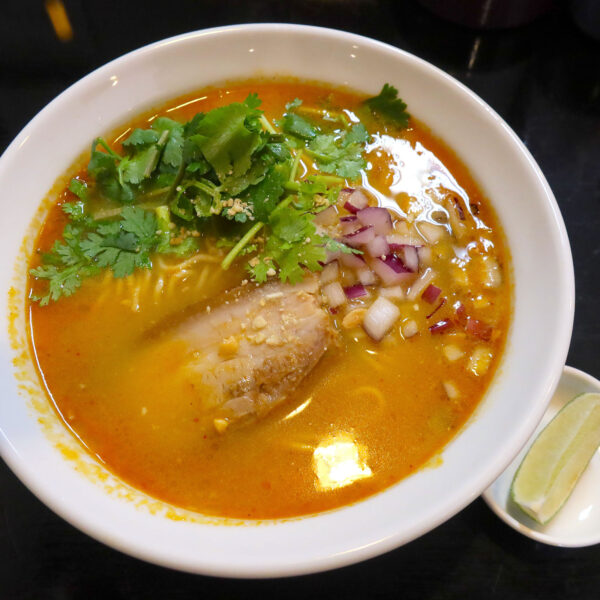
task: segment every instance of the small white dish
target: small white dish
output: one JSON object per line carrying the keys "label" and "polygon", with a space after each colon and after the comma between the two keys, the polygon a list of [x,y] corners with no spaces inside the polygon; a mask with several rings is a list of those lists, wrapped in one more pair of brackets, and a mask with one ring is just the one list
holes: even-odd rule
{"label": "small white dish", "polygon": [[516,471],[527,451],[539,433],[564,405],[577,395],[586,392],[600,392],[600,381],[581,371],[566,365],[555,393],[542,420],[528,443],[501,476],[484,492],[483,497],[491,509],[506,523],[517,531],[535,540],[551,545],[566,547],[582,547],[600,543],[600,450],[596,452],[569,498],[555,517],[545,525],[540,525],[520,510],[510,498],[510,487]]}

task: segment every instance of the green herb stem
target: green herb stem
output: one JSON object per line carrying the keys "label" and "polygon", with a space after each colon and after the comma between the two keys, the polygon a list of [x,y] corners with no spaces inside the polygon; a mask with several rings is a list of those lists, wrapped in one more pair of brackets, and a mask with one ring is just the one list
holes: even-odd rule
{"label": "green herb stem", "polygon": [[295,155],[293,161],[291,171],[290,170],[289,182],[294,182],[296,177],[298,166],[303,154],[303,150],[301,148]]}
{"label": "green herb stem", "polygon": [[245,234],[230,251],[222,262],[221,266],[223,270],[227,270],[229,268],[236,257],[242,250],[255,236],[260,230],[264,226],[264,222],[256,222]]}
{"label": "green herb stem", "polygon": [[272,134],[276,134],[277,132],[267,118],[263,115],[261,115],[259,119],[265,130]]}

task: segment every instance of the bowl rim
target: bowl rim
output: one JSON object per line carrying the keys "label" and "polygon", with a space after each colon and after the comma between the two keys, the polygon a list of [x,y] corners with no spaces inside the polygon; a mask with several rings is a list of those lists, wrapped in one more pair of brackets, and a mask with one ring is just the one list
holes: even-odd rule
{"label": "bowl rim", "polygon": [[433,76],[444,80],[461,91],[465,98],[485,112],[510,140],[525,161],[543,191],[552,221],[556,227],[553,232],[562,261],[560,266],[564,287],[559,292],[564,298],[563,310],[557,322],[557,348],[546,370],[545,390],[547,398],[537,403],[511,437],[510,451],[497,452],[495,459],[470,480],[470,485],[450,503],[433,512],[424,527],[422,523],[403,531],[393,531],[390,535],[327,558],[307,559],[260,569],[238,565],[197,564],[194,560],[184,564],[156,551],[131,541],[116,540],[105,532],[101,524],[78,518],[38,483],[0,427],[0,454],[14,473],[40,500],[68,522],[97,539],[118,550],[153,563],[191,572],[230,577],[272,577],[313,573],[352,564],[387,552],[424,534],[456,514],[471,502],[497,478],[525,443],[541,418],[559,380],[568,350],[573,322],[575,293],[573,265],[567,232],[556,200],[543,174],[530,153],[515,133],[489,105],[463,84],[432,64],[400,48],[363,36],[334,29],[305,25],[274,23],[254,23],[218,27],[184,33],[152,43],[123,55],[99,67],[70,86],[43,108],[19,133],[0,158],[0,173],[39,122],[57,106],[118,66],[142,55],[154,53],[164,46],[183,43],[205,36],[250,32],[264,34],[286,32],[290,34],[312,33],[338,41],[360,43],[369,50],[373,49],[395,54],[427,71]]}

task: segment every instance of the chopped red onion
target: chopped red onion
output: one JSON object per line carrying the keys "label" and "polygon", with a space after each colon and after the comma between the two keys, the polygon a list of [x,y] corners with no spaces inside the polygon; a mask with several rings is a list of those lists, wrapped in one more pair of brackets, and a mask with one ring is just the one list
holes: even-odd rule
{"label": "chopped red onion", "polygon": [[414,246],[418,248],[420,247],[415,243],[415,239],[413,237],[397,233],[393,233],[393,234],[385,236],[388,243],[393,250],[398,250],[405,246]]}
{"label": "chopped red onion", "polygon": [[334,206],[330,206],[322,211],[316,214],[314,218],[314,223],[321,226],[330,226],[336,224],[338,215],[337,211]]}
{"label": "chopped red onion", "polygon": [[381,235],[377,235],[374,239],[367,243],[366,248],[368,254],[374,257],[379,257],[384,256],[390,253],[390,248],[385,238]]}
{"label": "chopped red onion", "polygon": [[352,253],[340,253],[339,260],[341,264],[347,267],[355,269],[364,269],[366,266],[365,262],[361,255],[359,255]]}
{"label": "chopped red onion", "polygon": [[431,304],[433,304],[437,299],[442,290],[438,287],[432,284],[430,284],[425,290],[422,295],[423,300]]}
{"label": "chopped red onion", "polygon": [[362,209],[368,206],[368,199],[362,191],[357,189],[352,192],[349,196],[345,197],[344,208],[353,214],[357,213]]}
{"label": "chopped red onion", "polygon": [[330,307],[335,308],[345,303],[346,303],[346,296],[342,287],[339,282],[333,282],[326,285],[322,288],[322,292],[325,297],[327,302]]}
{"label": "chopped red onion", "polygon": [[382,207],[371,207],[367,206],[358,212],[356,215],[359,221],[365,225],[373,226],[376,234],[381,235],[386,235],[391,234],[393,230],[392,221],[389,211]]}
{"label": "chopped red onion", "polygon": [[419,264],[421,268],[430,266],[432,262],[432,249],[428,246],[420,246],[422,247],[417,247],[417,251],[419,260]]}
{"label": "chopped red onion", "polygon": [[469,318],[466,313],[466,309],[464,305],[459,301],[454,304],[456,319],[457,323],[464,327],[466,325]]}
{"label": "chopped red onion", "polygon": [[361,224],[359,222],[356,216],[350,216],[348,217],[343,217],[340,221],[341,231],[343,235],[347,235],[356,231],[361,228]]}
{"label": "chopped red onion", "polygon": [[405,299],[405,292],[403,288],[399,286],[394,286],[380,289],[380,295],[387,298],[391,298],[401,300]]}
{"label": "chopped red onion", "polygon": [[364,285],[373,285],[377,282],[377,278],[375,274],[369,269],[365,267],[359,268],[356,272],[359,282]]}
{"label": "chopped red onion", "polygon": [[426,316],[426,319],[428,319],[432,317],[446,302],[446,298],[442,298],[439,304],[438,305],[431,313]]}
{"label": "chopped red onion", "polygon": [[400,309],[394,304],[386,298],[378,297],[369,308],[366,313],[363,320],[363,326],[368,335],[376,341],[380,341],[391,328],[400,315]]}
{"label": "chopped red onion", "polygon": [[443,332],[449,329],[452,325],[452,321],[450,319],[446,319],[439,321],[428,328],[432,334],[438,334]]}
{"label": "chopped red onion", "polygon": [[372,240],[373,240],[375,236],[375,232],[373,226],[365,226],[349,234],[344,236],[344,242],[350,246],[357,247],[366,244]]}
{"label": "chopped red onion", "polygon": [[326,265],[323,269],[320,275],[321,284],[326,284],[336,280],[338,276],[339,272],[339,266],[337,260]]}
{"label": "chopped red onion", "polygon": [[348,299],[353,299],[364,296],[368,295],[366,288],[361,284],[354,284],[356,285],[349,286],[344,288],[344,291]]}
{"label": "chopped red onion", "polygon": [[466,332],[485,341],[489,341],[491,337],[492,332],[492,328],[481,321],[477,320],[478,319],[469,318],[466,325]]}
{"label": "chopped red onion", "polygon": [[342,253],[340,250],[332,251],[326,250],[326,255],[325,264],[328,264],[339,258]]}
{"label": "chopped red onion", "polygon": [[416,247],[412,246],[403,246],[402,251],[405,266],[412,272],[417,272],[419,268],[419,260],[417,251]]}
{"label": "chopped red onion", "polygon": [[429,268],[419,276],[419,278],[414,281],[409,290],[407,294],[407,298],[412,301],[415,301],[432,281],[435,277],[435,272]]}
{"label": "chopped red onion", "polygon": [[385,286],[391,286],[400,284],[413,276],[404,266],[398,257],[391,255],[386,257],[385,261],[380,258],[373,259],[370,263],[372,269],[381,279]]}

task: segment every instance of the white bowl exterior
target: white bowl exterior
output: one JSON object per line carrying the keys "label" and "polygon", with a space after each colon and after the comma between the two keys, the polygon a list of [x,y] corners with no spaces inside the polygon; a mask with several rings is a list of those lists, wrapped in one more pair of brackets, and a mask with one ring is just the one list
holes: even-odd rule
{"label": "white bowl exterior", "polygon": [[181,36],[143,48],[102,67],[68,89],[27,125],[0,160],[0,196],[9,225],[0,239],[0,310],[7,315],[7,295],[20,245],[41,199],[96,135],[113,129],[141,112],[184,93],[226,80],[276,74],[323,81],[375,94],[386,81],[396,85],[413,114],[449,143],[475,176],[495,208],[506,233],[513,260],[515,288],[515,309],[504,360],[478,413],[444,451],[442,467],[422,470],[384,492],[357,504],[324,514],[290,521],[235,527],[174,521],[136,508],[131,502],[113,497],[73,469],[42,433],[34,415],[18,391],[11,363],[12,353],[6,335],[0,341],[0,448],[7,463],[38,497],[71,523],[111,546],[150,561],[188,571],[218,575],[257,577],[313,572],[356,562],[399,546],[435,527],[477,497],[500,473],[523,446],[540,419],[558,381],[569,345],[574,307],[574,284],[570,250],[562,218],[546,181],[525,147],[495,112],[458,82],[420,59],[392,47],[343,32],[293,25],[254,25],[214,29]]}

